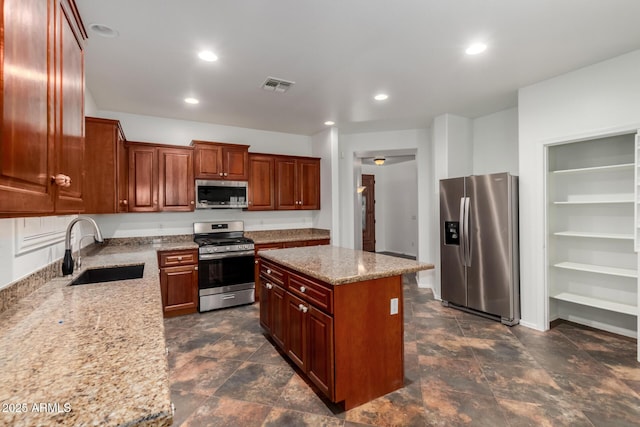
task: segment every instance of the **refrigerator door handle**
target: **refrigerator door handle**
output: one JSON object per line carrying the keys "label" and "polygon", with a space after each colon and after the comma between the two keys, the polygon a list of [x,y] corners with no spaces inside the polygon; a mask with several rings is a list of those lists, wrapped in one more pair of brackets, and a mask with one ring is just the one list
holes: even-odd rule
{"label": "refrigerator door handle", "polygon": [[465,196],[464,207],[464,227],[465,233],[464,237],[465,241],[465,264],[467,267],[471,267],[472,256],[471,251],[471,245],[470,238],[471,240],[471,235],[469,231],[470,223],[469,225],[470,219],[470,198]]}
{"label": "refrigerator door handle", "polygon": [[465,197],[460,197],[460,206],[459,231],[459,251],[461,260],[463,265],[466,265],[466,254],[465,241],[466,243],[465,232],[464,222],[465,214]]}

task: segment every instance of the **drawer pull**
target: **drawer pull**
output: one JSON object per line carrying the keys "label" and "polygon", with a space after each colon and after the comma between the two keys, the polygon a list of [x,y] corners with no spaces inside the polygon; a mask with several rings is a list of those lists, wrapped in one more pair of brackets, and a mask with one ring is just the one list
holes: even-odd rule
{"label": "drawer pull", "polygon": [[267,283],[266,286],[266,288],[270,290],[271,289],[273,288],[273,285],[269,283]]}
{"label": "drawer pull", "polygon": [[298,307],[301,312],[306,313],[307,313],[308,309],[307,307],[302,304],[300,304],[299,307]]}
{"label": "drawer pull", "polygon": [[271,270],[269,269],[267,269],[267,274],[271,274]]}
{"label": "drawer pull", "polygon": [[182,261],[183,259],[183,257],[182,256],[178,256],[177,259],[178,261]]}
{"label": "drawer pull", "polygon": [[221,298],[224,300],[233,299],[235,298],[235,294],[231,294],[233,295],[225,295]]}
{"label": "drawer pull", "polygon": [[303,293],[307,292],[306,291],[306,287],[305,286],[301,286],[300,288],[300,292]]}

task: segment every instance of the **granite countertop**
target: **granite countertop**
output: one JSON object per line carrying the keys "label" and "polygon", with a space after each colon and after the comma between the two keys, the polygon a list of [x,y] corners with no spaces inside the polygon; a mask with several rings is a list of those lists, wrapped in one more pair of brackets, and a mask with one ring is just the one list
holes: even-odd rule
{"label": "granite countertop", "polygon": [[0,425],[23,426],[46,425],[120,425],[169,426],[172,420],[164,330],[156,251],[197,248],[193,242],[133,246],[96,246],[83,255],[83,266],[72,278],[88,268],[145,263],[143,278],[131,280],[70,286],[71,277],[57,277],[0,314]]}
{"label": "granite countertop", "polygon": [[263,231],[245,231],[244,236],[253,240],[255,244],[275,243],[308,240],[315,240],[330,239],[330,230],[311,228],[304,228],[302,229],[267,230]]}
{"label": "granite countertop", "polygon": [[432,264],[423,263],[407,259],[344,248],[324,245],[298,248],[279,249],[264,251],[259,251],[260,257],[280,264],[332,285],[338,285],[410,273],[435,268]]}

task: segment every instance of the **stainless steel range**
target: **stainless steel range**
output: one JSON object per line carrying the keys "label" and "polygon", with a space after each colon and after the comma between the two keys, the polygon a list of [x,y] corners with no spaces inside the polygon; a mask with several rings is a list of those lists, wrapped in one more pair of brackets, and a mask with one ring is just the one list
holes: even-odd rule
{"label": "stainless steel range", "polygon": [[254,266],[254,244],[252,240],[244,237],[244,225],[242,221],[231,221],[227,222],[202,222],[194,223],[194,240],[199,246],[199,311],[203,312],[221,308],[253,303],[255,299]]}

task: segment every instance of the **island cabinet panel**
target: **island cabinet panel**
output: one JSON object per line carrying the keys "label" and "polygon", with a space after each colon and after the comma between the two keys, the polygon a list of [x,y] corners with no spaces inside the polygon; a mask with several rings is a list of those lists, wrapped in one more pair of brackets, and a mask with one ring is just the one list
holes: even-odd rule
{"label": "island cabinet panel", "polygon": [[270,305],[272,309],[271,326],[272,324],[271,335],[274,340],[282,349],[286,351],[287,318],[286,317],[286,291],[281,287],[274,284],[270,297],[271,298]]}
{"label": "island cabinet panel", "polygon": [[163,311],[164,317],[169,317],[186,314],[196,313],[198,305],[198,281],[197,250],[178,250],[174,251],[158,251],[158,263],[160,267],[160,284],[161,290]]}
{"label": "island cabinet panel", "polygon": [[[320,390],[333,402],[343,402],[347,410],[367,402],[402,387],[404,383],[404,358],[402,282],[401,275],[333,286],[274,262],[261,259],[260,276],[261,286],[265,285],[261,298],[261,324],[268,324],[263,319],[284,318],[284,331],[278,331],[276,339],[273,320],[270,329],[264,327],[285,353]],[[274,267],[283,274],[284,288],[273,284]],[[275,308],[273,302],[276,289],[284,294],[285,304]]]}

